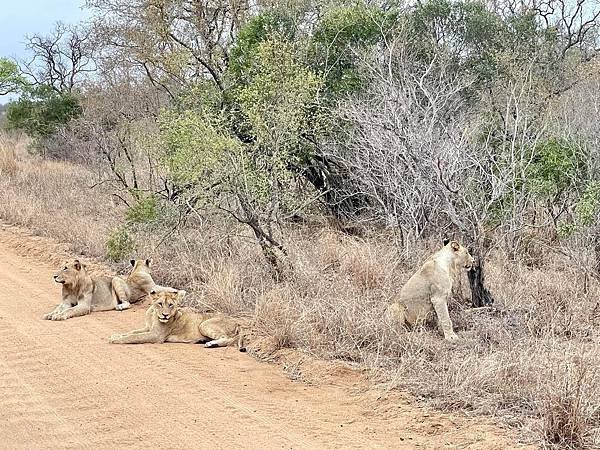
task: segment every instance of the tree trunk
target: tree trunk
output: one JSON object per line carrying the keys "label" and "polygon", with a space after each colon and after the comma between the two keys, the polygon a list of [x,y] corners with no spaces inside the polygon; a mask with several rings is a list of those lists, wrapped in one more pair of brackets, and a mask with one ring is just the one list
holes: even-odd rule
{"label": "tree trunk", "polygon": [[284,256],[288,255],[286,249],[267,232],[263,229],[257,216],[253,211],[246,199],[242,196],[238,194],[238,198],[243,212],[246,218],[242,219],[234,215],[239,222],[247,224],[253,231],[257,242],[260,246],[266,261],[271,269],[271,273],[275,282],[280,282],[283,280],[283,271],[276,251],[280,251]]}
{"label": "tree trunk", "polygon": [[485,277],[484,268],[485,262],[481,250],[478,246],[471,249],[471,254],[475,260],[472,268],[468,273],[468,277],[472,295],[472,307],[481,307],[490,306],[494,303],[494,299],[489,291],[485,286]]}

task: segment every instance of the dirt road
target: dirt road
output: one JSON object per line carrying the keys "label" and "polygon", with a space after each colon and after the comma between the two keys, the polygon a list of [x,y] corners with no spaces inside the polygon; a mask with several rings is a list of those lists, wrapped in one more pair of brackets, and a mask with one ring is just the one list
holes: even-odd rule
{"label": "dirt road", "polygon": [[314,386],[292,381],[284,375],[280,366],[260,362],[231,348],[208,350],[200,346],[175,344],[128,346],[109,345],[106,339],[113,333],[131,330],[142,323],[145,305],[123,312],[99,313],[62,322],[43,321],[40,317],[58,302],[61,289],[51,281],[52,265],[30,255],[25,257],[3,230],[0,234],[0,400],[0,448],[20,449],[105,448],[199,449],[244,448],[267,449],[370,448],[515,448],[498,428],[465,419],[445,416],[421,409],[405,401],[377,400],[377,392],[353,389],[341,378],[339,383]]}

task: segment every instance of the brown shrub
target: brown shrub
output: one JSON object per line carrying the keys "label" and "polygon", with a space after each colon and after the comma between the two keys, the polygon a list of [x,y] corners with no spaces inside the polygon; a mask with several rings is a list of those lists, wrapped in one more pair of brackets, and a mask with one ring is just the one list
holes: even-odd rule
{"label": "brown shrub", "polygon": [[550,375],[553,380],[543,385],[539,413],[543,419],[542,426],[542,432],[547,442],[559,448],[573,449],[592,448],[598,439],[598,422],[600,418],[600,413],[596,400],[600,394],[600,384],[598,378],[592,373],[597,370],[598,362],[584,355],[573,357],[572,361],[562,362],[551,370]]}
{"label": "brown shrub", "polygon": [[294,326],[297,318],[295,312],[293,311],[289,300],[293,293],[289,288],[283,287],[279,287],[271,290],[259,296],[254,309],[254,326],[257,333],[263,336],[268,336],[271,340],[272,350],[277,350],[283,348],[289,348],[295,346],[294,337]]}

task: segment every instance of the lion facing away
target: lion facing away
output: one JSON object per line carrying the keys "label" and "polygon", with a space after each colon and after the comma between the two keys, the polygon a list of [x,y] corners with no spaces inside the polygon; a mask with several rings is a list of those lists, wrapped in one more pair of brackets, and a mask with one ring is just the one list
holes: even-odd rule
{"label": "lion facing away", "polygon": [[414,326],[431,320],[434,311],[437,316],[438,325],[441,329],[446,340],[455,340],[459,337],[455,334],[448,310],[448,299],[451,293],[454,279],[459,269],[471,270],[474,261],[467,249],[455,241],[444,240],[444,247],[427,259],[423,265],[407,282],[400,291],[399,299],[388,308],[388,314],[394,320],[403,325]]}
{"label": "lion facing away", "polygon": [[88,314],[94,311],[119,310],[129,309],[131,303],[135,303],[149,293],[166,290],[175,291],[174,289],[156,285],[150,274],[151,259],[145,260],[131,260],[132,270],[126,278],[116,276],[112,277],[106,276],[92,277],[87,273],[86,266],[77,260],[65,264],[54,276],[54,280],[62,285],[62,302],[51,312],[42,317],[48,320],[63,320]]}
{"label": "lion facing away", "polygon": [[153,301],[146,313],[146,321],[145,328],[111,336],[110,342],[116,344],[162,343],[166,342],[183,343],[204,343],[204,347],[221,347],[230,345],[235,343],[240,351],[246,351],[243,342],[240,323],[231,317],[217,313],[200,313],[187,308],[180,307],[180,303],[187,292],[181,290],[175,293],[171,292],[160,292],[153,295]]}

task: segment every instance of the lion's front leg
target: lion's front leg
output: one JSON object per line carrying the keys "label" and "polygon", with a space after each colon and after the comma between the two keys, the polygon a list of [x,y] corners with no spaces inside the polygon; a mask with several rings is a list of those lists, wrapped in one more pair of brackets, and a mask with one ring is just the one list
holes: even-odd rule
{"label": "lion's front leg", "polygon": [[116,333],[112,335],[110,339],[112,340],[114,338],[121,337],[123,336],[136,334],[147,333],[151,330],[150,329],[149,327],[144,327],[146,328],[135,330],[133,330],[127,333]]}
{"label": "lion's front leg", "polygon": [[457,340],[458,338],[453,329],[453,325],[449,315],[446,297],[448,296],[442,295],[432,297],[431,301],[437,315],[438,323],[442,330],[446,340],[453,341]]}
{"label": "lion's front leg", "polygon": [[67,309],[71,307],[71,303],[60,303],[55,309],[48,313],[42,316],[44,320],[52,320],[53,315],[58,315],[60,314]]}
{"label": "lion's front leg", "polygon": [[52,316],[51,320],[55,320],[57,321],[62,320],[66,320],[71,318],[85,315],[90,314],[91,310],[90,305],[86,304],[79,304]]}
{"label": "lion's front leg", "polygon": [[85,293],[82,298],[76,305],[65,310],[58,314],[54,314],[52,317],[52,320],[66,320],[71,318],[85,315],[90,314],[92,309],[91,307],[92,293]]}
{"label": "lion's front leg", "polygon": [[120,335],[112,335],[109,342],[115,344],[132,344],[155,343],[164,343],[164,337],[155,332],[151,331],[143,330],[135,330],[129,333]]}

